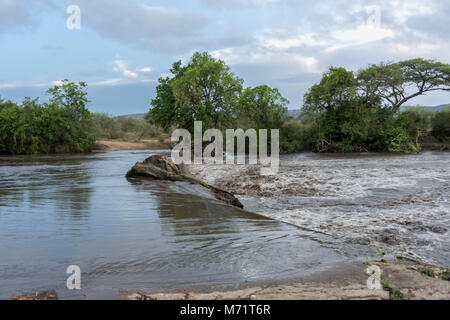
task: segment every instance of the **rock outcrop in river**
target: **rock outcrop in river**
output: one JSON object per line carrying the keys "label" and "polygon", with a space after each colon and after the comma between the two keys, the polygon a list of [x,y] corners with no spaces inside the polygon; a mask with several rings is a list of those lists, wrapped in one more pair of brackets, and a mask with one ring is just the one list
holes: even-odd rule
{"label": "rock outcrop in river", "polygon": [[141,178],[157,180],[180,181],[187,181],[191,183],[198,184],[210,190],[215,197],[217,199],[235,207],[243,208],[243,206],[239,200],[231,193],[213,186],[209,185],[204,181],[194,177],[185,172],[171,160],[167,156],[161,155],[154,155],[144,160],[146,161],[136,163],[133,167],[126,175],[127,178]]}

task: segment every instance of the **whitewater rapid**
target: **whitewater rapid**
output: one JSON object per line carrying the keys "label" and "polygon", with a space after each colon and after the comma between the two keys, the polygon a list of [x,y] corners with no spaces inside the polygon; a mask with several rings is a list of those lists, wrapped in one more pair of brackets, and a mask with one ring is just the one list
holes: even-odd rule
{"label": "whitewater rapid", "polygon": [[354,244],[388,252],[395,256],[403,256],[443,265],[450,266],[450,153],[426,152],[416,155],[363,154],[359,155],[317,155],[308,153],[282,156],[280,160],[280,170],[276,176],[261,176],[258,166],[242,165],[215,165],[207,164],[190,166],[189,170],[212,184],[236,194],[247,210],[312,231],[330,236],[338,243]]}

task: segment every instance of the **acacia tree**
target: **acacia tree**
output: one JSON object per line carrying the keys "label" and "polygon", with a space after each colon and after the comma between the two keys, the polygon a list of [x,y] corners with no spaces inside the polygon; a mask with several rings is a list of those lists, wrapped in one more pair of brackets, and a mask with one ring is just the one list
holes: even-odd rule
{"label": "acacia tree", "polygon": [[242,90],[243,80],[233,74],[228,66],[221,60],[214,59],[210,54],[196,52],[186,66],[182,66],[181,61],[175,62],[171,70],[172,77],[160,78],[156,98],[152,100],[149,118],[167,128],[174,125],[185,129],[192,130],[195,121],[203,121],[204,127],[221,128],[233,121],[233,115],[239,100],[239,95]]}
{"label": "acacia tree", "polygon": [[416,97],[424,94],[428,92],[444,90],[445,91],[450,91],[450,65],[435,61],[418,58],[418,59],[407,60],[396,63],[373,65],[366,69],[360,70],[357,75],[358,87],[366,98],[379,97],[386,101],[392,108],[394,113],[398,111],[406,102]]}

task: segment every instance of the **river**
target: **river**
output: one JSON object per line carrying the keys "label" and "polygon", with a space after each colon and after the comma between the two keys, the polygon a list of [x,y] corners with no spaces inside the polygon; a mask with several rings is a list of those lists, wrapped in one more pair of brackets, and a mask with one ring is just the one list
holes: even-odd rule
{"label": "river", "polygon": [[385,253],[389,258],[404,257],[450,267],[450,153],[434,152],[424,152],[416,155],[378,154],[352,154],[348,155],[307,153],[283,156],[280,160],[280,169],[277,175],[264,177],[260,175],[259,166],[239,166],[197,165],[191,169],[209,183],[236,193],[246,209],[276,220],[285,222],[303,229],[330,236],[334,247],[342,252],[349,248],[367,248],[375,257]]}
{"label": "river", "polygon": [[[355,252],[364,251],[364,246],[352,245],[334,246],[335,239],[327,235],[293,226],[274,219],[226,206],[211,198],[207,192],[189,184],[145,181],[133,183],[126,180],[125,173],[138,161],[142,161],[153,153],[148,151],[120,151],[85,155],[29,156],[0,156],[0,299],[23,293],[54,289],[61,299],[116,299],[122,290],[142,290],[146,291],[177,290],[187,287],[236,288],[247,284],[313,277],[318,274],[332,272],[355,261]],[[81,267],[81,291],[66,289],[66,268],[72,264]]]}

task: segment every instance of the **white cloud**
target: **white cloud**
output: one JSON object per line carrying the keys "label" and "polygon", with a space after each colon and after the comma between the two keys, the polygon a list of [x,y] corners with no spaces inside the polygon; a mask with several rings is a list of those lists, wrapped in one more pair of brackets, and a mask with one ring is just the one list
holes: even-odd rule
{"label": "white cloud", "polygon": [[[327,41],[324,39],[320,39],[317,34],[311,33],[300,33],[293,36],[289,36],[284,38],[279,35],[281,34],[269,35],[261,35],[257,36],[258,39],[265,47],[275,49],[280,49],[280,50],[293,48],[303,46],[313,47],[326,45]],[[279,33],[284,33],[283,31]]]}
{"label": "white cloud", "polygon": [[[107,79],[94,81],[89,81],[87,86],[100,87],[105,87],[121,85],[143,83],[153,83],[157,81],[156,79],[150,78],[135,79],[127,78],[111,78]],[[5,89],[28,88],[42,88],[44,89],[52,87],[56,85],[61,85],[64,83],[60,80],[54,80],[56,81],[42,82],[24,82],[20,81],[7,83],[0,83],[0,89]]]}
{"label": "white cloud", "polygon": [[89,85],[94,86],[113,86],[118,85],[124,82],[124,79],[120,78],[112,78],[110,79],[103,80],[91,82],[90,81]]}
{"label": "white cloud", "polygon": [[368,25],[362,25],[354,29],[350,29],[333,31],[331,35],[335,41],[335,42],[327,48],[322,51],[328,53],[344,48],[363,45],[369,43],[374,42],[388,38],[394,38],[395,34],[391,29],[386,29],[381,27],[377,27]]}
{"label": "white cloud", "polygon": [[159,74],[158,78],[172,78],[173,76],[173,74],[164,73],[160,73],[162,74]]}
{"label": "white cloud", "polygon": [[57,81],[53,81],[52,84],[54,86],[60,86],[64,84],[65,83],[61,80],[55,80]]}
{"label": "white cloud", "polygon": [[66,0],[66,4],[75,4],[80,6],[85,17],[85,25],[100,34],[101,36],[110,38],[126,44],[136,44],[146,48],[150,47],[154,49],[162,50],[167,47],[171,47],[180,43],[180,39],[188,38],[196,32],[206,26],[207,20],[201,13],[194,12],[184,9],[171,8],[167,6],[157,6],[145,4],[144,1],[136,0],[130,0],[126,1],[120,0]]}
{"label": "white cloud", "polygon": [[128,78],[138,78],[138,74],[128,69],[128,64],[130,64],[126,61],[117,59],[117,60],[114,61],[114,66],[113,70],[117,72],[121,72],[123,75],[124,76]]}
{"label": "white cloud", "polygon": [[435,44],[429,43],[423,42],[425,43],[416,43],[412,44],[404,43],[394,44],[388,48],[388,51],[392,54],[407,54],[413,52],[418,56],[423,55],[427,55],[434,52],[438,51],[441,47]]}
{"label": "white cloud", "polygon": [[318,72],[318,60],[313,57],[303,55],[299,53],[282,51],[283,50],[269,50],[263,46],[258,47],[257,45],[253,44],[248,46],[233,48],[225,48],[211,52],[213,57],[224,60],[227,64],[234,65],[264,65],[272,67],[276,66],[280,70],[295,72],[309,72],[314,73]]}
{"label": "white cloud", "polygon": [[128,77],[122,78],[114,77],[116,78],[111,78],[97,81],[89,82],[88,83],[89,86],[104,87],[116,86],[121,85],[139,84],[142,83],[153,83],[157,82],[157,80],[153,78],[142,78],[144,77],[136,78],[132,78]]}
{"label": "white cloud", "polygon": [[22,87],[22,85],[18,83],[0,83],[0,88],[3,89],[8,89],[13,88]]}
{"label": "white cloud", "polygon": [[141,68],[137,71],[139,72],[142,73],[148,73],[152,71],[152,68],[148,67],[143,67],[145,68]]}
{"label": "white cloud", "polygon": [[3,89],[28,88],[31,88],[52,87],[60,84],[60,81],[41,82],[23,81],[17,81],[13,82],[5,83],[0,83],[0,88]]}
{"label": "white cloud", "polygon": [[390,38],[394,37],[394,32],[389,29],[385,29],[381,27],[376,27],[368,25],[362,25],[354,29],[347,29],[335,31],[332,32],[332,36],[337,40],[343,42],[351,43],[351,42],[359,44],[371,42],[380,40],[388,37]]}
{"label": "white cloud", "polygon": [[389,1],[389,6],[391,7],[390,11],[396,19],[397,24],[404,24],[409,18],[419,16],[425,16],[432,15],[434,11],[434,1],[408,1],[397,0],[393,1]]}

